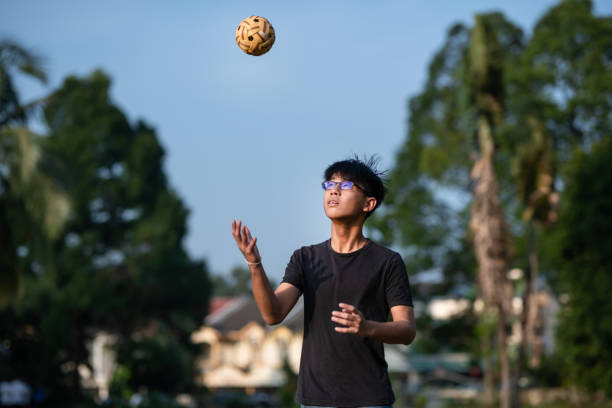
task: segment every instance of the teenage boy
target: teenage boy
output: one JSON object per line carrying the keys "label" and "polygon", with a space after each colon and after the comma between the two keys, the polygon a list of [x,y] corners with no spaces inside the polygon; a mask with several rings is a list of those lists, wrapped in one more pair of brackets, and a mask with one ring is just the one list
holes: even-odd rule
{"label": "teenage boy", "polygon": [[350,159],[331,164],[324,173],[324,210],[331,222],[331,238],[319,244],[302,247],[294,252],[288,264],[281,284],[274,292],[266,276],[256,242],[249,229],[239,221],[232,220],[232,234],[250,269],[253,295],[264,320],[269,326],[281,323],[296,303],[300,295],[304,295],[304,334],[296,400],[305,407],[390,407],[394,400],[384,357],[383,343],[410,344],[416,333],[410,289],[405,266],[399,254],[373,242],[363,236],[363,223],[384,199],[385,188],[372,160],[366,163],[358,159]]}

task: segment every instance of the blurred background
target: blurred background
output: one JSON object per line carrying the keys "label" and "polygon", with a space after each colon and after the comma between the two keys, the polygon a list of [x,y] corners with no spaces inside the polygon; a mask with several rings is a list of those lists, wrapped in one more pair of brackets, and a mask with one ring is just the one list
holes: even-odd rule
{"label": "blurred background", "polygon": [[[250,275],[230,234],[231,219],[242,219],[255,233],[269,279],[277,284],[294,249],[329,238],[329,223],[322,210],[321,174],[329,163],[353,156],[379,158],[379,170],[385,170],[389,195],[366,225],[366,235],[403,255],[415,300],[418,338],[409,346],[385,346],[398,407],[612,406],[612,302],[612,263],[609,236],[612,224],[612,3],[603,0],[519,1],[348,2],[267,3],[187,1],[175,4],[145,1],[89,3],[65,0],[50,2],[28,0],[0,4],[0,406],[81,407],[293,407],[301,343],[302,307],[300,302],[282,324],[270,328],[261,321],[250,294]],[[276,29],[276,42],[267,55],[247,56],[235,45],[234,32],[241,19],[253,14],[266,17]]]}

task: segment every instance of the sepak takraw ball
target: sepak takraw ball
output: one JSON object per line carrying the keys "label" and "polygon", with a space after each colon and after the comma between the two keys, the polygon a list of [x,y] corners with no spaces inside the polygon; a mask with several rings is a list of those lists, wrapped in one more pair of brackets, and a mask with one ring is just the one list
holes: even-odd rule
{"label": "sepak takraw ball", "polygon": [[235,37],[238,47],[248,54],[257,56],[262,55],[269,51],[275,40],[275,33],[273,28],[269,21],[266,18],[258,16],[250,16],[241,21],[241,22],[237,28]]}

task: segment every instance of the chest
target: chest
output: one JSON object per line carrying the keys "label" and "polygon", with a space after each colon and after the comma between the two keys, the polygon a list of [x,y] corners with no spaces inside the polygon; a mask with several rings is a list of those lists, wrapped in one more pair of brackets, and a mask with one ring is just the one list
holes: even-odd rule
{"label": "chest", "polygon": [[338,303],[343,302],[351,304],[359,308],[362,312],[379,314],[384,312],[386,307],[385,288],[385,262],[365,254],[354,257],[343,257],[332,254],[328,254],[317,259],[313,259],[305,268],[304,296],[305,302],[315,309],[323,309],[327,311],[331,309],[337,309]]}

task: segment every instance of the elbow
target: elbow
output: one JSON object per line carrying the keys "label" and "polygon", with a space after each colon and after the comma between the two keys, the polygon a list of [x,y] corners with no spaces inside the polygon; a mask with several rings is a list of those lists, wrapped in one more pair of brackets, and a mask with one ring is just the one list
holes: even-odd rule
{"label": "elbow", "polygon": [[415,333],[414,333],[409,336],[406,337],[403,343],[405,345],[409,345],[413,342],[415,337]]}
{"label": "elbow", "polygon": [[281,321],[277,319],[264,319],[265,323],[270,326],[273,326],[278,324],[282,322]]}
{"label": "elbow", "polygon": [[271,326],[276,325],[282,322],[283,318],[282,320],[281,316],[272,315],[268,315],[266,316],[262,316],[264,321],[266,324]]}
{"label": "elbow", "polygon": [[414,324],[412,325],[411,325],[408,331],[408,333],[406,333],[403,344],[408,345],[410,345],[414,340],[416,336],[416,328]]}

